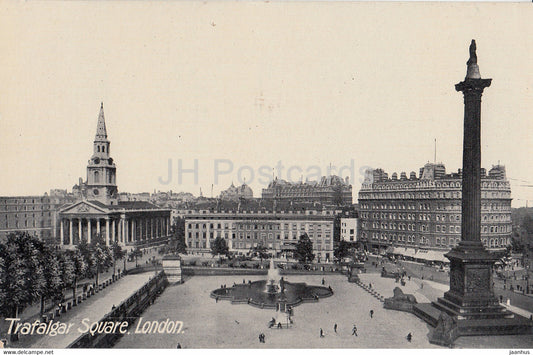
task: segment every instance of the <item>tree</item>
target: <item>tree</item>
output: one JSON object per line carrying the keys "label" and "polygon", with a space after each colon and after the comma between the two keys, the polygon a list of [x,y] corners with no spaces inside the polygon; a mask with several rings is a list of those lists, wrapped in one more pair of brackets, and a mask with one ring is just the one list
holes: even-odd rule
{"label": "tree", "polygon": [[85,265],[85,270],[84,277],[94,277],[94,270],[96,262],[91,246],[84,241],[81,241],[76,247],[77,252],[82,258]]}
{"label": "tree", "polygon": [[312,262],[315,256],[313,253],[313,244],[306,232],[300,236],[298,243],[296,245],[295,255],[299,262],[303,264]]}
{"label": "tree", "polygon": [[63,284],[61,274],[60,264],[57,251],[45,246],[40,253],[40,260],[43,272],[43,275],[45,283],[41,291],[41,306],[40,313],[42,316],[45,312],[46,299],[55,300],[63,298]]}
{"label": "tree", "polygon": [[[65,251],[58,253],[58,257],[60,274],[61,281],[63,289],[68,287],[72,287],[72,285],[76,277],[74,261],[71,259],[69,254]],[[73,299],[75,299],[75,295],[73,295]]]}
{"label": "tree", "polygon": [[526,232],[528,236],[529,237],[533,236],[533,216],[530,214],[526,214],[522,220],[521,226]]}
{"label": "tree", "polygon": [[[43,274],[43,269],[40,260],[40,255],[44,246],[37,238],[27,233],[16,232],[7,236],[7,241],[4,243],[0,243],[0,264],[1,268],[0,289],[0,310],[3,315],[8,317],[18,318],[18,314],[27,306],[38,300],[45,286],[45,278]],[[16,334],[12,334],[12,338],[16,338]]]}
{"label": "tree", "polygon": [[514,237],[512,238],[511,239],[511,250],[516,253],[523,253],[524,251],[524,246],[520,240]]}
{"label": "tree", "polygon": [[138,265],[137,260],[138,262],[138,257],[142,257],[142,252],[138,246],[136,246],[135,249],[130,252],[130,257],[135,258],[136,266],[137,267]]}
{"label": "tree", "polygon": [[[73,299],[76,299],[77,281],[87,276],[88,272],[88,265],[85,258],[81,253],[79,249],[74,250],[67,250],[64,255],[64,258],[72,262],[73,272],[73,278],[71,282],[65,284],[72,287],[73,293]],[[64,278],[68,277],[66,274]]]}
{"label": "tree", "polygon": [[342,240],[341,240],[334,251],[334,256],[338,259],[340,260],[350,255],[351,247],[350,243],[346,241]]}
{"label": "tree", "polygon": [[[125,258],[126,252],[122,250],[122,247],[116,241],[112,244],[111,249],[111,253],[113,261],[113,275],[115,275],[116,260],[121,260],[119,259]],[[125,265],[125,261],[124,259],[124,263]]]}
{"label": "tree", "polygon": [[83,257],[84,260],[87,266],[87,277],[95,277],[95,282],[97,286],[99,282],[99,275],[103,268],[113,265],[113,260],[110,249],[103,242],[103,238],[97,234],[92,240],[91,244],[88,244],[84,241],[77,245],[77,249]]}
{"label": "tree", "polygon": [[99,275],[103,270],[103,268],[113,265],[113,259],[112,254],[109,248],[105,245],[101,244],[97,242],[91,248],[93,252],[94,258],[95,278],[95,282],[98,288],[99,280]]}
{"label": "tree", "polygon": [[211,252],[213,256],[220,255],[225,255],[227,256],[229,252],[229,249],[225,240],[221,237],[217,237],[211,244]]}
{"label": "tree", "polygon": [[267,250],[266,246],[261,243],[251,249],[252,253],[257,256],[260,257],[262,263],[263,259],[269,258],[268,257]]}
{"label": "tree", "polygon": [[185,254],[187,246],[185,240],[185,218],[178,217],[174,219],[174,223],[171,227],[171,236],[170,245],[169,251],[175,253],[180,253]]}

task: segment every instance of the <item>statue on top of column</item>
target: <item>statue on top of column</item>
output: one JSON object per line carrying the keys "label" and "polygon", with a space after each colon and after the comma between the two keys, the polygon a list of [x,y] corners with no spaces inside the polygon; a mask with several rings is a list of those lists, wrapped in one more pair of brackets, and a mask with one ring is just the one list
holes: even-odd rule
{"label": "statue on top of column", "polygon": [[467,63],[467,65],[473,64],[477,64],[476,44],[476,43],[474,39],[472,39],[469,49],[470,55],[470,57]]}
{"label": "statue on top of column", "polygon": [[469,48],[470,56],[469,60],[467,62],[467,73],[466,78],[469,79],[481,79],[479,68],[477,62],[476,47],[476,43],[474,39],[473,38],[471,44]]}

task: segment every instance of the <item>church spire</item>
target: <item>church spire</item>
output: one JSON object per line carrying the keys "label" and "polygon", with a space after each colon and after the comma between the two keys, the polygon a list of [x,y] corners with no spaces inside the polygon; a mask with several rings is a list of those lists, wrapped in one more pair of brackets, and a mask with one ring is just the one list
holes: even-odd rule
{"label": "church spire", "polygon": [[95,141],[98,141],[107,140],[107,134],[105,122],[104,111],[103,107],[103,103],[102,101],[98,119],[96,135],[95,136]]}

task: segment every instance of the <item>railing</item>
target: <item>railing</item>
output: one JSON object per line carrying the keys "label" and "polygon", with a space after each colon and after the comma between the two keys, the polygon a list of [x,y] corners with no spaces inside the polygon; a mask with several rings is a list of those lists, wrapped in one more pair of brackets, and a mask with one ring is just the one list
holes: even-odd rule
{"label": "railing", "polygon": [[[136,292],[124,301],[117,307],[103,317],[99,322],[103,324],[108,321],[111,322],[127,322],[129,327],[134,323],[137,318],[153,301],[164,289],[168,284],[165,273],[162,271],[150,280]],[[123,334],[119,332],[115,332],[107,334],[86,333],[77,338],[74,342],[69,345],[68,348],[111,348],[121,335]]]}

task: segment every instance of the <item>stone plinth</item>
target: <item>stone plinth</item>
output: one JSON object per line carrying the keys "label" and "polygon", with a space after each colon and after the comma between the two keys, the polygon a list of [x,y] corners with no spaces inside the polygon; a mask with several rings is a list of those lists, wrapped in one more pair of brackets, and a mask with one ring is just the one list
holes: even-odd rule
{"label": "stone plinth", "polygon": [[177,255],[168,255],[162,258],[162,266],[168,281],[170,284],[177,283],[182,283],[182,279],[181,258]]}

